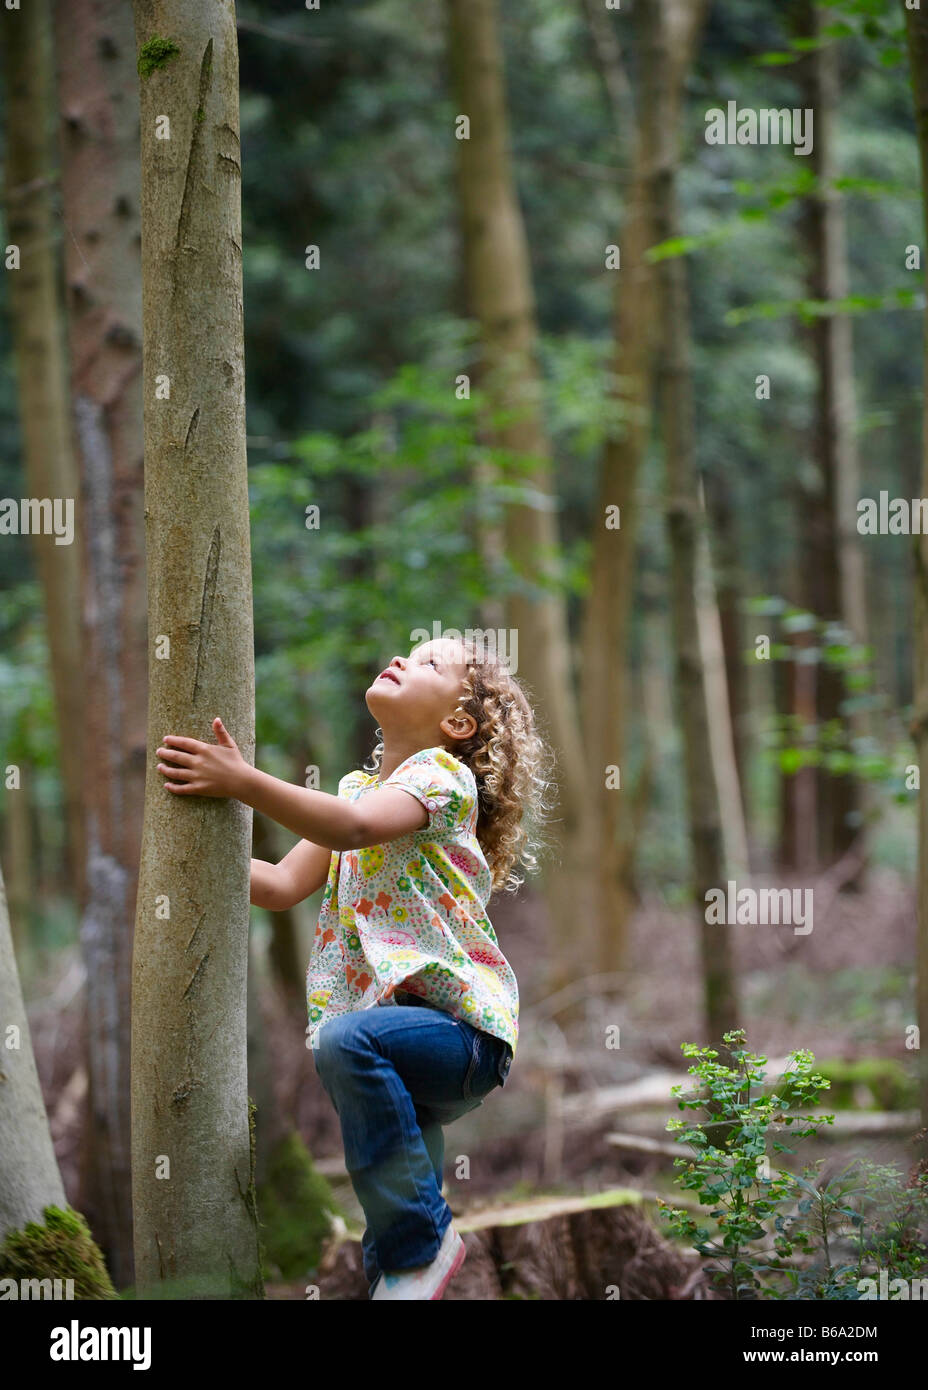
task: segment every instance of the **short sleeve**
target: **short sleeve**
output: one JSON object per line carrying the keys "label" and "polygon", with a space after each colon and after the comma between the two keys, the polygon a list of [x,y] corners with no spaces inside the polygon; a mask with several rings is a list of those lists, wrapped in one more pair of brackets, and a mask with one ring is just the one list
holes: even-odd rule
{"label": "short sleeve", "polygon": [[352,800],[361,787],[373,780],[372,775],[360,770],[354,770],[341,778],[338,784],[337,793],[339,797]]}
{"label": "short sleeve", "polygon": [[477,796],[476,784],[472,773],[468,767],[441,748],[421,751],[403,762],[382,785],[401,788],[413,794],[424,806],[430,815],[426,830],[456,831],[467,828],[475,812]]}

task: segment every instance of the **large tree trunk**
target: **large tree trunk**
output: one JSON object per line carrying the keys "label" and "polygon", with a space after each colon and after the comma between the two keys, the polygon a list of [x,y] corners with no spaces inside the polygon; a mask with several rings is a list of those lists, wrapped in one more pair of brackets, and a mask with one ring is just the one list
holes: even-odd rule
{"label": "large tree trunk", "polygon": [[[82,534],[77,470],[73,454],[58,272],[59,222],[54,204],[52,48],[49,5],[38,1],[4,13],[3,46],[7,107],[5,192],[8,242],[20,248],[20,270],[7,275],[27,490],[33,498],[71,500],[75,511],[75,538]],[[84,858],[82,815],[83,752],[81,739],[83,688],[80,618],[80,545],[56,543],[55,536],[44,534],[31,538],[43,595],[59,745],[71,884],[79,902],[84,895]]]}
{"label": "large tree trunk", "polygon": [[84,780],[87,890],[80,935],[87,978],[89,1122],[85,1138],[84,1207],[120,1288],[133,1282],[129,1060],[131,947],[136,900],[146,762],[144,714],[147,691],[146,610],[143,519],[142,344],[137,78],[132,12],[119,0],[60,0],[56,7],[58,91],[61,114],[62,204],[70,234],[64,241],[75,436],[82,480],[83,632],[87,687],[96,697],[86,702],[82,746],[94,749],[93,776]]}
{"label": "large tree trunk", "polygon": [[[928,1127],[928,992],[928,536],[921,534],[913,538],[915,567],[914,615],[914,715],[912,732],[916,742],[920,772],[918,858],[917,1016],[922,1047],[915,1052],[918,1063],[922,1126]],[[905,11],[914,98],[916,129],[919,147],[924,221],[928,228],[928,12],[927,8]],[[928,322],[926,318],[923,390],[923,424],[921,494],[928,495]],[[928,1154],[928,1141],[922,1138],[922,1155]]]}
{"label": "large tree trunk", "polygon": [[[713,1044],[718,1044],[726,1031],[738,1027],[738,1006],[731,933],[706,922],[706,892],[722,887],[727,877],[718,782],[709,721],[706,672],[700,645],[697,594],[700,530],[704,523],[694,462],[693,400],[686,262],[682,257],[670,257],[658,264],[660,353],[657,377],[660,388],[660,412],[666,463],[667,518],[671,564],[671,583],[677,698],[682,731],[692,862],[693,896],[701,921],[700,932],[706,1023]],[[661,16],[666,54],[658,113],[661,136],[660,174],[655,212],[655,231],[660,242],[680,233],[676,192],[679,132],[679,89],[684,61],[692,49],[705,7],[690,0],[663,0]]]}
{"label": "large tree trunk", "polygon": [[220,715],[248,761],[254,758],[254,674],[249,513],[246,464],[237,45],[234,6],[191,6],[180,0],[135,0],[141,90],[141,125],[145,474],[150,649],[147,781],[133,968],[132,1074],[132,1144],[137,1288],[143,1296],[163,1291],[206,1299],[262,1296],[247,1098],[246,1007],[251,810],[236,800],[188,797],[166,792],[154,752],[162,736],[174,732],[214,742],[210,720]]}
{"label": "large tree trunk", "polygon": [[[560,860],[546,882],[559,954],[550,971],[554,985],[571,977],[579,952],[591,945],[603,922],[597,894],[597,827],[590,798],[572,683],[564,596],[543,586],[555,579],[558,538],[550,450],[541,414],[541,379],[536,359],[537,325],[525,231],[512,175],[501,52],[495,0],[449,0],[450,54],[458,112],[470,119],[470,138],[458,140],[458,186],[470,311],[480,324],[483,355],[481,377],[492,411],[508,411],[514,418],[492,429],[493,442],[521,458],[531,456],[532,466],[513,475],[510,482],[530,493],[528,501],[509,503],[504,516],[507,558],[517,573],[519,588],[507,601],[508,624],[518,633],[519,676],[528,684],[558,759]],[[590,934],[587,943],[577,941],[578,923]],[[596,759],[596,778],[605,773]]]}

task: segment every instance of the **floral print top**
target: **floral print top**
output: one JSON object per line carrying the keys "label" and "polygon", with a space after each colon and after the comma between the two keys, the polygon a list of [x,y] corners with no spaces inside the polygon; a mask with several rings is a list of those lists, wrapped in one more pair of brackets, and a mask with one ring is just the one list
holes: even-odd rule
{"label": "floral print top", "polygon": [[384,844],[353,851],[333,852],[307,973],[308,1048],[327,1018],[376,1005],[393,986],[419,996],[477,1028],[504,1039],[515,1053],[518,1037],[518,987],[514,972],[498,946],[496,934],[484,910],[491,891],[491,872],[476,836],[478,794],[472,771],[442,747],[417,751],[381,783],[377,775],[355,770],[341,779],[337,794],[354,802],[377,786],[399,787],[413,793],[430,814],[426,826]]}

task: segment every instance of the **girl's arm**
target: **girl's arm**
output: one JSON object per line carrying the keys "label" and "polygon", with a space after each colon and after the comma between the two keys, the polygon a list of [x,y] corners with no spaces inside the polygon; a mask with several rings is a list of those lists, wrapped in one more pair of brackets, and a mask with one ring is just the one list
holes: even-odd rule
{"label": "girl's arm", "polygon": [[346,851],[384,843],[426,826],[430,813],[411,791],[385,786],[355,802],[330,794],[296,786],[253,768],[244,759],[234,741],[218,717],[212,722],[219,741],[214,745],[183,736],[167,735],[157,752],[165,761],[156,766],[168,779],[164,787],[173,795],[201,795],[237,798],[304,839],[332,851]]}
{"label": "girl's arm", "polygon": [[334,851],[351,850],[384,843],[424,827],[428,820],[428,811],[413,794],[399,788],[384,787],[368,794],[358,802],[349,802],[344,798],[288,783],[243,763],[237,770],[236,784],[232,795],[313,844]]}

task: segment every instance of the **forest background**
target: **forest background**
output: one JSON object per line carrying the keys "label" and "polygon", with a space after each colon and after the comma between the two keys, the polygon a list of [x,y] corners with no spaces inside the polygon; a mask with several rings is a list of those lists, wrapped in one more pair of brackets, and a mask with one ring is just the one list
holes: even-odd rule
{"label": "forest background", "polygon": [[[740,1026],[765,1054],[811,1048],[848,1102],[880,1113],[885,1127],[861,1145],[876,1158],[904,1161],[928,1085],[916,1069],[919,852],[918,540],[897,527],[861,534],[859,499],[917,499],[922,480],[923,202],[904,7],[873,0],[767,5],[751,0],[601,7],[592,1],[444,5],[344,2],[308,19],[285,2],[237,6],[248,482],[254,607],[255,764],[281,778],[331,791],[375,743],[362,691],[420,629],[505,631],[555,756],[558,800],[541,873],[489,912],[521,984],[523,1077],[467,1125],[486,1159],[468,1197],[485,1201],[640,1184],[669,1194],[667,1157],[602,1142],[614,1116],[600,1091],[681,1066],[680,1047]],[[127,1145],[95,1138],[126,1106],[92,1083],[95,1064],[128,1038],[107,1022],[106,989],[124,1024],[147,757],[142,425],[138,71],[111,34],[123,72],[105,81],[67,45],[86,19],[78,3],[35,28],[28,52],[44,54],[45,116],[22,133],[25,48],[6,46],[0,152],[5,174],[4,246],[29,214],[45,229],[50,272],[25,289],[0,276],[0,498],[52,495],[70,465],[94,536],[63,555],[48,538],[0,537],[0,766],[24,771],[0,804],[0,842],[11,926],[59,1168],[123,1285],[132,1273]],[[252,909],[251,1084],[265,1066],[282,1133],[299,1135],[351,1214],[335,1123],[302,1048],[302,983],[319,904],[314,898],[283,914]],[[704,893],[729,881],[814,892],[814,927],[708,923]],[[708,143],[707,111],[812,108],[813,147]],[[87,829],[117,781],[125,797],[114,876],[101,875]],[[100,216],[91,110],[103,119],[116,215]],[[296,839],[256,814],[254,855],[277,861]],[[54,159],[41,206],[21,196],[23,159]],[[109,435],[108,491],[100,489],[93,430]],[[480,110],[487,120],[462,141],[460,113]]]}

